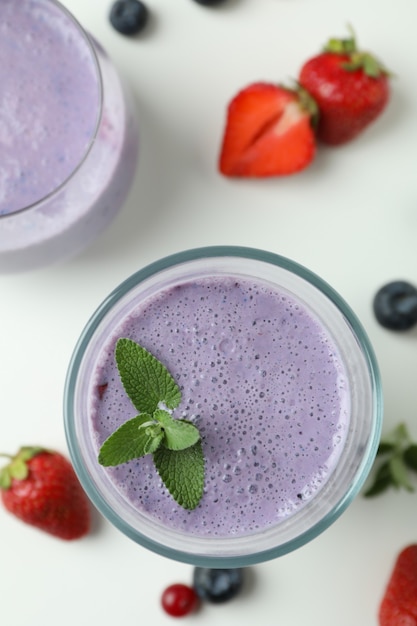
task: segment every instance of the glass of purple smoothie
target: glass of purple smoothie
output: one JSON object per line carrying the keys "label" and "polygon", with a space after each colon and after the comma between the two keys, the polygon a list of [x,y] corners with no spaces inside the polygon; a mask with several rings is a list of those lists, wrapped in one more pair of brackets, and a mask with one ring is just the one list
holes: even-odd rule
{"label": "glass of purple smoothie", "polygon": [[[111,293],[89,320],[74,351],[66,382],[64,408],[67,439],[74,466],[88,495],[103,515],[134,541],[164,556],[199,566],[241,567],[278,557],[310,541],[334,522],[359,492],[371,468],[379,441],[382,417],[382,395],[377,363],[365,332],[352,310],[329,285],[305,268],[281,256],[256,249],[224,246],[189,250],[164,258],[135,273]],[[122,336],[141,344],[166,366],[182,390],[182,402],[172,415],[192,421],[200,430],[205,460],[205,487],[200,504],[192,511],[181,508],[169,495],[153,467],[151,455],[111,468],[103,468],[97,461],[99,447],[112,431],[135,414],[120,381],[114,359],[115,342]]]}
{"label": "glass of purple smoothie", "polygon": [[1,86],[0,103],[0,272],[22,271],[43,266],[73,256],[82,250],[108,226],[124,203],[136,170],[138,143],[137,129],[132,103],[113,65],[101,46],[90,37],[70,13],[57,0],[2,0],[0,32],[0,82]]}

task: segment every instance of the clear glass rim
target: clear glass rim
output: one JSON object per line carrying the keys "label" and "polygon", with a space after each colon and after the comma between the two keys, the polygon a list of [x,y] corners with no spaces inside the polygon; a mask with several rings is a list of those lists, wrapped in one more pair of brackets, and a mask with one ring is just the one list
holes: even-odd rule
{"label": "clear glass rim", "polygon": [[[86,325],[79,339],[72,356],[65,384],[64,397],[64,423],[68,446],[75,470],[85,490],[95,506],[112,524],[137,543],[163,556],[182,562],[209,567],[241,567],[267,561],[290,552],[302,546],[326,530],[345,510],[360,491],[369,473],[375,458],[381,434],[383,402],[380,375],[375,355],[367,335],[356,315],[342,297],[324,280],[303,266],[287,258],[274,253],[254,248],[234,246],[212,246],[200,248],[196,248],[172,254],[147,265],[133,274],[114,289],[96,310]],[[348,321],[359,343],[367,364],[372,392],[374,413],[368,446],[363,456],[361,464],[350,486],[339,500],[324,517],[303,533],[276,547],[250,554],[225,556],[221,555],[191,554],[187,551],[166,546],[142,534],[127,524],[125,520],[118,516],[92,484],[76,441],[75,428],[73,417],[74,407],[72,395],[85,349],[100,323],[106,315],[118,301],[140,282],[170,267],[190,261],[214,257],[241,257],[275,265],[287,270],[305,280],[318,289],[330,300]]]}
{"label": "clear glass rim", "polygon": [[10,219],[14,216],[31,211],[59,193],[77,173],[84,163],[89,155],[96,140],[102,119],[103,107],[103,81],[99,62],[95,48],[90,37],[76,18],[59,0],[40,0],[43,2],[55,5],[57,9],[67,17],[73,24],[83,38],[92,58],[96,74],[98,90],[98,104],[96,122],[95,127],[85,151],[77,165],[67,177],[56,187],[43,197],[36,201],[26,206],[8,213],[0,214],[0,220]]}

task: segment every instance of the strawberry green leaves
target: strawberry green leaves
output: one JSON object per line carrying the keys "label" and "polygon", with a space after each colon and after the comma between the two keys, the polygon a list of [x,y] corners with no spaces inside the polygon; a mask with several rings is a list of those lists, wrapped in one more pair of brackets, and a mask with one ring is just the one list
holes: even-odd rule
{"label": "strawberry green leaves", "polygon": [[195,509],[202,497],[204,485],[204,459],[199,431],[190,421],[173,418],[169,411],[177,408],[181,400],[181,392],[177,384],[163,364],[141,346],[129,339],[122,338],[116,344],[115,357],[123,387],[139,414],[123,424],[105,440],[100,449],[98,459],[99,463],[104,466],[115,466],[149,454],[153,454],[153,461],[162,480],[169,492],[179,505],[186,509]]}
{"label": "strawberry green leaves", "polygon": [[417,444],[412,442],[405,424],[401,423],[385,438],[381,440],[378,450],[376,468],[372,483],[364,494],[368,498],[378,495],[391,487],[398,489],[404,489],[410,492],[415,490],[412,482],[411,473],[417,473]]}
{"label": "strawberry green leaves", "polygon": [[29,473],[29,469],[27,464],[29,460],[44,450],[43,448],[36,446],[29,447],[29,446],[21,447],[19,451],[14,457],[3,453],[0,455],[9,458],[9,463],[0,469],[0,489],[8,489],[11,487],[13,479],[19,480],[23,480],[27,478]]}

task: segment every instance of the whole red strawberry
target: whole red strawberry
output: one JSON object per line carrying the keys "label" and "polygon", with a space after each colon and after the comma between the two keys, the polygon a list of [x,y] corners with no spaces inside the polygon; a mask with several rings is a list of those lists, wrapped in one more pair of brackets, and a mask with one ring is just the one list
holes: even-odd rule
{"label": "whole red strawberry", "polygon": [[417,544],[412,544],[402,550],[398,557],[386,589],[379,611],[379,622],[380,626],[417,626]]}
{"label": "whole red strawberry", "polygon": [[314,102],[303,89],[290,89],[270,83],[259,82],[250,85],[243,89],[233,98],[228,107],[226,123],[219,160],[219,170],[223,175],[233,177],[267,177],[293,174],[302,170],[310,164],[315,155],[315,137],[312,124],[316,110]]}
{"label": "whole red strawberry", "polygon": [[317,103],[319,114],[317,129],[317,137],[321,142],[332,145],[338,145],[348,142],[358,135],[382,113],[390,99],[389,73],[370,53],[358,51],[354,36],[343,40],[334,39],[330,40],[323,52],[307,61],[300,71],[299,82],[311,95]]}
{"label": "whole red strawberry", "polygon": [[90,504],[83,490],[69,461],[59,453],[38,447],[22,447],[14,457],[10,457],[10,463],[0,470],[0,485],[2,502],[7,510],[24,522],[62,539],[69,540],[80,538],[90,531]]}

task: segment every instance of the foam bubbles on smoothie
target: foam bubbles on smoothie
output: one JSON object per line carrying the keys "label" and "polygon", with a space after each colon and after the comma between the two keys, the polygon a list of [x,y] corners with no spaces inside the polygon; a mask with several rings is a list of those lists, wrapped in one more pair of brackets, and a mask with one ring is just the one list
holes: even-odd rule
{"label": "foam bubbles on smoothie", "polygon": [[[117,486],[134,506],[162,522],[198,535],[217,536],[248,533],[277,523],[305,504],[325,483],[336,462],[344,443],[348,419],[348,382],[334,343],[316,319],[300,304],[285,293],[277,292],[269,286],[253,284],[247,279],[222,278],[203,279],[174,287],[145,302],[117,330],[96,373],[96,394],[93,401],[92,416],[97,448],[116,427],[134,415],[135,411],[122,388],[115,366],[113,352],[117,337],[128,337],[141,344],[165,364],[181,388],[183,400],[174,415],[193,421],[200,430],[206,462],[205,492],[200,505],[193,511],[185,511],[174,503],[155,472],[151,457],[146,457],[107,471]],[[100,399],[98,390],[104,383],[108,385]]]}

